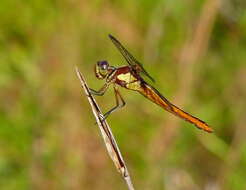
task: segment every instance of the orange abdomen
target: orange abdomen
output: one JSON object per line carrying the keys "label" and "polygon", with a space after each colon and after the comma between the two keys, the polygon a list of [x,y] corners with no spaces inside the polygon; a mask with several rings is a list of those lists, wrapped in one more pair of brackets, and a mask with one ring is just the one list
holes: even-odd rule
{"label": "orange abdomen", "polygon": [[138,90],[141,94],[156,104],[160,106],[166,110],[167,111],[181,118],[182,119],[187,121],[193,124],[198,128],[203,130],[207,132],[213,132],[213,130],[203,121],[197,118],[182,110],[168,101],[165,97],[160,94],[156,89],[145,82],[142,82],[141,87],[142,85],[142,88]]}

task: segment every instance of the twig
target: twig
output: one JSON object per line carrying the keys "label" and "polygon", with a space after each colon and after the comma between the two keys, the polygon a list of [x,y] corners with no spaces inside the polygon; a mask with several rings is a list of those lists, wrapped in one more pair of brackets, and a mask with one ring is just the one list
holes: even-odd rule
{"label": "twig", "polygon": [[86,83],[81,73],[77,67],[75,67],[76,72],[79,79],[87,97],[90,104],[97,123],[103,138],[109,155],[113,161],[116,167],[126,182],[129,190],[134,190],[134,188],[132,184],[131,179],[126,166],[119,149],[112,133],[108,124],[106,120],[102,120],[100,116],[102,113],[100,110],[98,105],[93,97],[89,91],[88,85]]}

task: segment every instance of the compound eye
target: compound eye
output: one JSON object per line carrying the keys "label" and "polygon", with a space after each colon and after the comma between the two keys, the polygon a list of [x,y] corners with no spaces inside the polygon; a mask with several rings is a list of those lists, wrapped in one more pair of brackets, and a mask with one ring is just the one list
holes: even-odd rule
{"label": "compound eye", "polygon": [[106,61],[100,61],[99,60],[98,65],[102,70],[106,70],[108,67],[108,62]]}
{"label": "compound eye", "polygon": [[107,68],[107,65],[103,65],[102,68],[104,70],[108,69]]}

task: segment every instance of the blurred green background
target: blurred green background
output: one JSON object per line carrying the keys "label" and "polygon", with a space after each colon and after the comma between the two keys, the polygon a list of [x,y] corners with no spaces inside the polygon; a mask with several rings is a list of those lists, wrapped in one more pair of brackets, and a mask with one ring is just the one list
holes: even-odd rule
{"label": "blurred green background", "polygon": [[[89,1],[81,0],[34,0],[18,1],[1,0],[0,7],[0,177],[0,189],[6,190],[47,189],[75,189],[126,189],[126,185],[115,168],[107,153],[89,105],[73,68],[78,65],[91,88],[98,89],[103,85],[103,81],[97,80],[93,72],[94,64],[99,60],[108,60],[113,66],[125,65],[126,63],[106,35],[110,33],[120,40],[145,67],[156,80],[154,86],[162,92],[169,100],[210,124],[216,132],[208,134],[171,115],[133,91],[120,90],[127,103],[126,107],[110,116],[108,121],[118,142],[136,189],[195,190],[203,189],[208,190],[242,190],[246,188],[246,33],[246,4],[244,0],[183,0],[155,0],[126,1],[108,0],[104,1],[96,0]],[[104,113],[115,104],[114,96],[111,88],[103,97],[96,98]]]}

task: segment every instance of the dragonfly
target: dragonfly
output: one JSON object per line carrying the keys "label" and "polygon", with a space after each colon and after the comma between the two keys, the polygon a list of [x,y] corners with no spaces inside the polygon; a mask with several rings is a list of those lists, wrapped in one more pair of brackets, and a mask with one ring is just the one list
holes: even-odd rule
{"label": "dragonfly", "polygon": [[167,99],[155,88],[143,79],[142,75],[144,75],[154,82],[154,80],[144,68],[142,64],[137,60],[129,52],[116,38],[109,34],[109,37],[113,43],[125,59],[128,65],[119,67],[110,66],[107,60],[99,61],[95,64],[95,74],[98,79],[105,79],[105,84],[99,90],[95,90],[90,88],[90,93],[94,95],[103,96],[111,84],[113,86],[116,102],[115,106],[103,115],[100,116],[103,120],[107,118],[111,113],[122,107],[126,104],[117,87],[121,87],[138,92],[142,95],[165,110],[184,120],[189,122],[194,125],[199,129],[203,130],[210,133],[213,132],[212,128],[208,124],[196,117],[184,111],[172,103]]}

